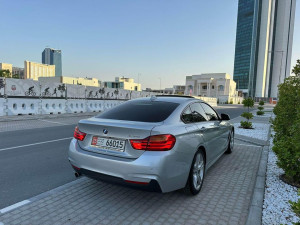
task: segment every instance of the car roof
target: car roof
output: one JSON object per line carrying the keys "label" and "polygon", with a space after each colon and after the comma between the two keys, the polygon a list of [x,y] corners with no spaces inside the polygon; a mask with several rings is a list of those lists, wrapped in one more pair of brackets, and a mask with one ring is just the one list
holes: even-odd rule
{"label": "car roof", "polygon": [[140,100],[159,101],[166,102],[172,102],[181,104],[182,103],[187,102],[191,102],[196,100],[199,101],[203,102],[202,100],[198,99],[188,96],[183,96],[167,95],[161,96],[163,95],[157,95],[159,96],[155,96],[143,98],[134,99],[137,101]]}

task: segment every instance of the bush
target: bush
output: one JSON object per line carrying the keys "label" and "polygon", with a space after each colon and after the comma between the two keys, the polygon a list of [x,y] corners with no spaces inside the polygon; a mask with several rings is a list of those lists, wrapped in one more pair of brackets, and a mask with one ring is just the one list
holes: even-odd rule
{"label": "bush", "polygon": [[258,106],[258,110],[261,111],[265,108],[261,106]]}
{"label": "bush", "polygon": [[264,105],[264,101],[260,100],[259,103],[260,106],[263,106]]}
{"label": "bush", "polygon": [[230,104],[233,104],[233,100],[232,101],[231,99]]}
{"label": "bush", "polygon": [[253,114],[249,112],[244,112],[240,115],[243,117],[247,119],[248,120],[253,118]]}
{"label": "bush", "polygon": [[240,104],[240,101],[238,101],[238,104]]}
{"label": "bush", "polygon": [[278,158],[278,166],[284,170],[286,179],[292,182],[300,183],[300,134],[299,130],[300,124],[300,60],[297,60],[297,64],[293,70],[296,76],[292,76],[285,79],[284,83],[279,85],[279,100],[276,105],[274,109],[275,118],[272,122],[275,133],[273,144],[274,142],[273,150]]}
{"label": "bush", "polygon": [[264,115],[264,112],[262,111],[257,111],[257,115]]}
{"label": "bush", "polygon": [[254,105],[254,100],[251,98],[246,98],[248,99],[244,99],[242,102],[245,108],[246,106],[248,110],[247,111],[249,112],[244,112],[240,115],[243,117],[247,119],[247,121],[242,121],[240,122],[241,126],[242,127],[246,129],[252,128],[252,123],[248,121],[250,120],[248,119],[252,119],[254,114],[250,113],[250,107],[251,109]]}
{"label": "bush", "polygon": [[[289,201],[289,202],[291,205],[292,210],[293,210],[298,217],[300,217],[300,200],[299,198],[297,202],[295,202]],[[298,191],[298,196],[300,196],[300,188]]]}
{"label": "bush", "polygon": [[246,98],[248,99],[244,99],[242,102],[242,105],[243,103],[244,107],[248,107],[248,112],[249,110],[249,109],[253,107],[254,105],[254,100],[251,98]]}
{"label": "bush", "polygon": [[252,122],[246,121],[241,121],[240,123],[242,128],[243,127],[245,129],[251,129],[252,127]]}

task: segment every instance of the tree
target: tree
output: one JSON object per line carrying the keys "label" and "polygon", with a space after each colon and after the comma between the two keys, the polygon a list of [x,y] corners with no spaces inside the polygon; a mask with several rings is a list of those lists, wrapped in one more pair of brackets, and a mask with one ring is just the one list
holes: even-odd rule
{"label": "tree", "polygon": [[296,183],[300,184],[300,134],[299,130],[300,124],[300,60],[297,60],[297,65],[292,69],[295,76],[291,76],[285,79],[284,83],[278,85],[279,93],[279,99],[277,104],[274,109],[275,118],[272,122],[275,133],[273,144],[274,142],[273,150],[278,158],[277,165],[285,171],[284,180],[292,183]]}
{"label": "tree", "polygon": [[20,75],[19,74],[15,74],[11,76],[13,77],[12,78],[16,79],[20,79]]}
{"label": "tree", "polygon": [[253,114],[250,112],[250,108],[253,108],[254,104],[254,100],[253,99],[249,97],[249,98],[244,99],[242,102],[242,105],[243,103],[244,107],[247,107],[247,112],[242,113],[241,116],[247,119],[247,121],[241,121],[240,123],[242,128],[243,127],[245,129],[251,129],[252,127],[252,122],[248,121],[253,118]]}
{"label": "tree", "polygon": [[263,108],[264,103],[265,102],[261,100],[260,102],[259,100],[259,104],[258,109],[260,111],[257,111],[257,115],[264,115],[264,110],[263,112],[264,106]]}
{"label": "tree", "polygon": [[296,76],[300,76],[300,59],[298,59],[296,64],[292,70],[292,73]]}
{"label": "tree", "polygon": [[0,77],[4,77],[9,78],[11,77],[11,74],[9,70],[0,70]]}

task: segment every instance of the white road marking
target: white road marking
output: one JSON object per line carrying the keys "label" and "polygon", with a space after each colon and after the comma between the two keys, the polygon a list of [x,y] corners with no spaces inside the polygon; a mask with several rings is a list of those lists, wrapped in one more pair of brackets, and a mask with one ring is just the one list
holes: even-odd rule
{"label": "white road marking", "polygon": [[65,138],[59,139],[47,141],[34,143],[30,144],[17,146],[11,147],[0,149],[0,151],[4,151],[7,150],[20,148],[25,147],[37,145],[44,144],[48,143],[61,141],[64,140],[70,139],[73,137],[69,137]]}
{"label": "white road marking", "polygon": [[38,119],[40,121],[44,121],[45,122],[58,124],[65,125],[70,125],[68,124],[58,122],[50,121],[46,120]]}
{"label": "white road marking", "polygon": [[30,203],[30,202],[29,200],[26,200],[19,202],[15,204],[9,206],[0,210],[1,215],[2,214],[10,211],[26,204]]}

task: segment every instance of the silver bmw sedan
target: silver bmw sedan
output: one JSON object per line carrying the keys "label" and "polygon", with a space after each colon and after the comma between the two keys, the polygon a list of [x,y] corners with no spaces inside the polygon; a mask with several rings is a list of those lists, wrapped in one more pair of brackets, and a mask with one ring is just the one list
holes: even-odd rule
{"label": "silver bmw sedan", "polygon": [[229,116],[225,114],[220,115],[208,104],[200,100],[191,97],[167,96],[153,96],[149,98],[142,98],[128,101],[93,118],[81,120],[75,129],[73,138],[69,147],[69,160],[75,171],[76,176],[85,175],[92,178],[149,190],[165,192],[170,192],[181,188],[186,192],[194,195],[198,194],[202,187],[206,172],[223,154],[232,152],[234,141],[234,128],[229,122]]}

